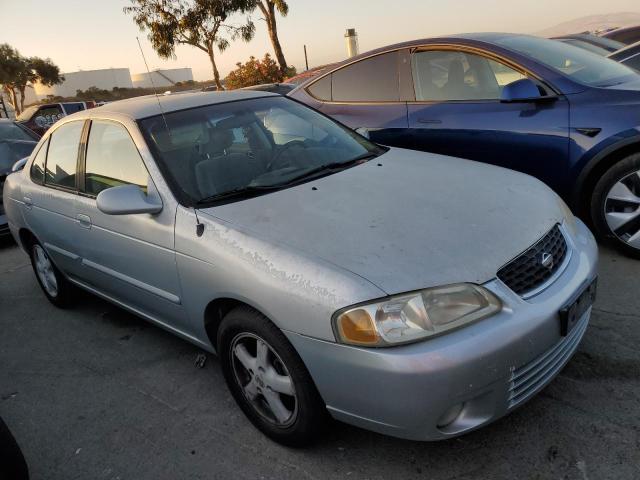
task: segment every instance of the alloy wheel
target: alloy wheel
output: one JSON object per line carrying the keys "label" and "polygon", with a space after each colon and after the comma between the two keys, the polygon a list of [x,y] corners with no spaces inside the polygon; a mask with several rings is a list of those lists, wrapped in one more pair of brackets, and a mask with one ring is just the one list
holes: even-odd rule
{"label": "alloy wheel", "polygon": [[242,390],[244,396],[256,412],[268,422],[278,427],[284,428],[294,423],[298,413],[298,400],[292,378],[280,357],[275,351],[265,340],[258,336],[250,333],[240,333],[233,339],[229,353],[233,372],[236,381]]}
{"label": "alloy wheel", "polygon": [[640,170],[624,176],[621,180],[614,184],[607,194],[604,207],[605,211],[604,214],[608,226],[615,236],[633,248],[640,249]]}
{"label": "alloy wheel", "polygon": [[34,245],[34,253],[36,272],[44,289],[50,296],[55,298],[58,294],[58,284],[53,265],[47,254],[40,245]]}

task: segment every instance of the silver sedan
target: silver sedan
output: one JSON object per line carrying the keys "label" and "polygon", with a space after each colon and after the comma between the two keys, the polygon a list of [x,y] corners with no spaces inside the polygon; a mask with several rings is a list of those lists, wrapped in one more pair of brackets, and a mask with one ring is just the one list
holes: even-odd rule
{"label": "silver sedan", "polygon": [[587,328],[596,286],[597,247],[590,232],[549,188],[533,178],[512,171],[460,159],[378,146],[297,101],[262,92],[221,92],[138,98],[67,116],[47,132],[22,171],[8,176],[3,195],[11,232],[31,258],[36,277],[49,301],[62,308],[70,304],[78,287],[98,295],[218,355],[231,393],[249,419],[264,433],[283,444],[301,445],[315,438],[329,416],[367,429],[409,439],[437,440],[465,433],[499,418],[525,402],[551,381],[574,353]]}

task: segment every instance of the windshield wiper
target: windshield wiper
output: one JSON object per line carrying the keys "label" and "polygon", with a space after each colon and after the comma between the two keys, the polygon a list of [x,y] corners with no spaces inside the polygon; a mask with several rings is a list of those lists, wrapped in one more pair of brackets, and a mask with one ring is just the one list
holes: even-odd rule
{"label": "windshield wiper", "polygon": [[249,198],[262,193],[279,189],[282,187],[278,186],[257,186],[249,185],[247,186],[241,187],[209,196],[201,199],[196,202],[197,205],[200,205],[216,201],[234,198],[234,199],[241,198]]}
{"label": "windshield wiper", "polygon": [[289,185],[292,183],[318,175],[325,172],[332,172],[342,170],[363,162],[370,159],[378,156],[378,154],[372,152],[368,152],[346,161],[328,163],[314,168],[313,168],[302,173],[287,180],[287,182],[280,185]]}

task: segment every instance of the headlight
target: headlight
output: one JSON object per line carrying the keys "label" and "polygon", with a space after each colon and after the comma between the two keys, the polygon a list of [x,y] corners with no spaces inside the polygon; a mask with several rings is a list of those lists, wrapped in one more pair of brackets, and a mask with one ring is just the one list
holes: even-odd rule
{"label": "headlight", "polygon": [[409,343],[436,336],[495,314],[502,309],[502,304],[496,296],[486,289],[477,285],[465,283],[427,289],[397,296],[374,303],[353,307],[337,312],[334,316],[334,329],[338,340],[343,343],[355,345],[381,347]]}

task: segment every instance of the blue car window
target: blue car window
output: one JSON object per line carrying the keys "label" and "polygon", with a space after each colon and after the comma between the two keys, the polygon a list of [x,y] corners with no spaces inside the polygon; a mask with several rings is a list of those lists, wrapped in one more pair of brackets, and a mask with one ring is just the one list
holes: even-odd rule
{"label": "blue car window", "polygon": [[514,81],[524,78],[523,74],[509,67],[482,56],[464,52],[445,50],[430,50],[416,52],[412,58],[412,63],[416,100],[421,101],[456,101],[495,100],[499,99],[502,87]]}

